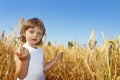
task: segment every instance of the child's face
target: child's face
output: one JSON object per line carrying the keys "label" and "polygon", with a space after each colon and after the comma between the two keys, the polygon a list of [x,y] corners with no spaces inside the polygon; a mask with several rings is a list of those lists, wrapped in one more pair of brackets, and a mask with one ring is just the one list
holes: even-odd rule
{"label": "child's face", "polygon": [[43,34],[43,30],[38,27],[33,27],[35,28],[30,28],[27,30],[26,31],[24,35],[25,35],[26,39],[26,43],[32,47],[36,47],[36,45],[39,41],[40,43],[41,38],[42,40]]}

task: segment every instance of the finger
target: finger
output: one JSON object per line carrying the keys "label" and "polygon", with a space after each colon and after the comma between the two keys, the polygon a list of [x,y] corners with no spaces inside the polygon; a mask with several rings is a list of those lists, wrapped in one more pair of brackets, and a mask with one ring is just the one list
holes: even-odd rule
{"label": "finger", "polygon": [[25,52],[28,52],[28,50],[29,49],[25,48]]}
{"label": "finger", "polygon": [[65,52],[61,52],[62,56],[64,53]]}
{"label": "finger", "polygon": [[61,58],[62,57],[64,52],[59,53],[61,54]]}
{"label": "finger", "polygon": [[20,47],[20,51],[24,51],[25,48],[21,46]]}
{"label": "finger", "polygon": [[19,46],[16,52],[17,56],[19,56],[19,58],[22,54],[22,50],[21,46]]}
{"label": "finger", "polygon": [[63,56],[64,52],[61,52],[61,59]]}
{"label": "finger", "polygon": [[59,58],[57,59],[60,59],[62,58],[62,53],[61,53],[60,54],[59,53],[57,57]]}
{"label": "finger", "polygon": [[23,53],[26,55],[28,55],[28,49],[27,48],[23,48]]}

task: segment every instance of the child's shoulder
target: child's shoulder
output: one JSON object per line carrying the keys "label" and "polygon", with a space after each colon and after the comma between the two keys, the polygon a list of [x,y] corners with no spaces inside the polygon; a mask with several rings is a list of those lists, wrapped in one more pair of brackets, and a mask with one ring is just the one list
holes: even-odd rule
{"label": "child's shoulder", "polygon": [[37,46],[37,47],[40,51],[44,52],[44,51],[41,47]]}

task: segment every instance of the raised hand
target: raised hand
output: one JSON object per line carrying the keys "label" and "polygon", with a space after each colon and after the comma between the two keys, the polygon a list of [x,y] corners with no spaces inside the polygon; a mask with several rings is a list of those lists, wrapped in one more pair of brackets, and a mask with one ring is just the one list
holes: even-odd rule
{"label": "raised hand", "polygon": [[25,48],[21,46],[19,47],[18,48],[15,53],[17,55],[18,59],[22,60],[20,61],[28,60],[29,59],[29,55],[30,55],[28,50]]}
{"label": "raised hand", "polygon": [[56,56],[57,60],[62,59],[63,55],[63,52],[60,53]]}

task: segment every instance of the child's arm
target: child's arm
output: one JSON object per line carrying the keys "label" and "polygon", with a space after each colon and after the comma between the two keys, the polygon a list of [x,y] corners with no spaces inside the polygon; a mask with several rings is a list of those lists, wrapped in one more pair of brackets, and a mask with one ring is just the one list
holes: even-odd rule
{"label": "child's arm", "polygon": [[16,69],[16,76],[20,79],[24,79],[26,77],[28,70],[29,57],[29,53],[27,49],[22,47],[19,47],[17,51],[15,52],[16,54],[15,55]]}
{"label": "child's arm", "polygon": [[62,58],[63,54],[64,53],[61,53],[59,54],[53,59],[44,66],[44,72],[45,72],[51,68],[56,62]]}

